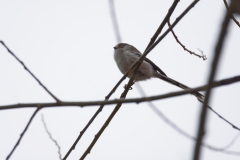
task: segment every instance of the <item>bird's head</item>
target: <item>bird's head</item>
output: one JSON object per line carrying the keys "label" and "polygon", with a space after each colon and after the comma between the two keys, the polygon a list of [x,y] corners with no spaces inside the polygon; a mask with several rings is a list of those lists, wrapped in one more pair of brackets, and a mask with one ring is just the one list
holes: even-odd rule
{"label": "bird's head", "polygon": [[120,43],[113,47],[114,49],[115,50],[126,50],[130,47],[132,46],[126,43]]}

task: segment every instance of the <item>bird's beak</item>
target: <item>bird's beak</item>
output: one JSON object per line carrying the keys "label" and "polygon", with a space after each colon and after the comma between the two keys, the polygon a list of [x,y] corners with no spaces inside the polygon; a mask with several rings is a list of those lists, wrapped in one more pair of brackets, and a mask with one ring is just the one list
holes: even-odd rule
{"label": "bird's beak", "polygon": [[112,47],[115,49],[117,49],[117,47]]}

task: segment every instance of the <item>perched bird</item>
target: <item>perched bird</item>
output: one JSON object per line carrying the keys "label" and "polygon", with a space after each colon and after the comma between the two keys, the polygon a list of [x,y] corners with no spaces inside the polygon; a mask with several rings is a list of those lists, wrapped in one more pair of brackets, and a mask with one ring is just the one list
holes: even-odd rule
{"label": "perched bird", "polygon": [[[139,58],[142,55],[140,51],[137,50],[134,46],[124,43],[120,43],[113,47],[114,49],[114,58],[119,69],[122,73],[123,74],[127,73],[127,72],[130,68]],[[171,84],[179,87],[185,90],[190,88],[187,86],[170,78],[156,65],[150,60],[146,57],[140,66],[135,76],[134,81],[141,81],[146,80],[152,78],[158,78]],[[193,92],[192,94],[197,97],[199,101],[203,102],[204,97],[201,93],[197,92]],[[128,75],[129,79],[132,76],[133,72],[130,72]]]}

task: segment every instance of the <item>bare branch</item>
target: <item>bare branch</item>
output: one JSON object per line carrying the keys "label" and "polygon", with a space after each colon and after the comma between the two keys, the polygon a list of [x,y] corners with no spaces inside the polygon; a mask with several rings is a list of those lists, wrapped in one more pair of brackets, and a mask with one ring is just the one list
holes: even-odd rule
{"label": "bare branch", "polygon": [[[171,127],[177,132],[183,136],[191,140],[196,141],[197,141],[197,138],[192,136],[180,128],[164,115],[153,103],[149,102],[149,105],[152,110],[167,124]],[[229,144],[224,147],[220,148],[219,147],[215,147],[206,143],[202,142],[201,145],[201,146],[214,151],[221,152],[227,154],[236,155],[240,156],[240,152],[228,151],[226,151],[227,149],[231,147],[240,135],[240,131],[232,140]]]}
{"label": "bare branch", "polygon": [[[94,114],[92,117],[81,132],[80,133],[75,141],[66,154],[63,159],[64,160],[66,160],[70,154],[75,148],[78,142],[81,138],[82,136],[94,120],[97,116],[102,110],[105,104],[104,103],[100,104],[102,103],[99,103],[95,105],[101,105],[98,109]],[[126,73],[119,81],[110,92],[105,98],[105,101],[103,102],[109,102],[107,101],[115,91],[117,88],[126,77],[128,73]],[[81,106],[82,108],[82,106],[78,104],[79,105],[74,105],[77,106]],[[60,105],[64,104],[62,103],[62,101]],[[66,106],[70,106],[72,105],[68,105]]]}
{"label": "bare branch", "polygon": [[53,95],[54,94],[50,92],[41,82],[27,67],[23,62],[24,61],[22,61],[8,48],[3,41],[0,40],[0,44],[1,42],[2,44],[13,57],[19,62],[30,75],[39,83],[39,85],[43,87],[46,92],[59,103],[61,102],[57,97]]}
{"label": "bare branch", "polygon": [[[89,154],[91,150],[99,138],[110,122],[114,116],[120,108],[122,104],[123,103],[118,103],[110,115],[101,128],[95,136],[93,140],[89,146],[85,151],[83,155],[81,156],[80,160],[83,160],[87,155],[88,154]],[[129,90],[129,89],[133,84],[133,79],[135,75],[134,73],[133,75],[130,79],[125,89],[121,95],[120,99],[121,98],[125,98]]]}
{"label": "bare branch", "polygon": [[[231,13],[231,18],[240,28],[240,24],[232,14]],[[223,0],[226,8],[230,13],[229,8],[229,7],[226,0]]]}
{"label": "bare branch", "polygon": [[[26,103],[11,105],[0,106],[0,110],[10,109],[39,107],[43,108],[54,107],[61,107],[78,106],[82,106],[80,107],[86,106],[101,105],[100,107],[89,122],[81,132],[78,138],[75,142],[77,143],[77,142],[85,131],[86,131],[87,128],[92,122],[97,115],[102,109],[104,105],[107,105],[119,103],[137,103],[146,102],[163,99],[192,93],[198,91],[202,91],[207,89],[208,85],[203,85],[205,86],[202,86],[186,90],[168,93],[166,94],[154,96],[140,98],[126,99],[119,99],[107,101],[109,97],[107,96],[105,101],[101,101],[83,102],[64,102],[64,100],[61,104],[53,103]],[[229,78],[218,81],[214,81],[212,84],[212,88],[221,86],[226,85],[240,81],[240,76],[236,76],[236,77]],[[218,113],[209,106],[207,107],[223,120],[230,125],[235,129],[240,131],[240,128],[231,123]],[[77,144],[73,143],[75,144],[71,150],[73,150],[75,146]]]}
{"label": "bare branch", "polygon": [[21,140],[26,132],[33,119],[37,113],[41,108],[37,108],[30,118],[27,124],[22,133],[21,133],[19,138],[17,142],[13,148],[10,153],[7,157],[6,160],[8,160],[11,156],[19,144]]}
{"label": "bare branch", "polygon": [[[75,148],[78,142],[81,138],[85,132],[97,116],[102,110],[104,106],[104,104],[102,104],[99,108],[94,114],[92,117],[81,132],[80,133],[75,141],[66,154],[63,159],[64,160],[66,160],[70,154]],[[108,97],[106,96],[105,100],[108,100],[110,96]]]}
{"label": "bare branch", "polygon": [[46,132],[49,136],[49,138],[53,141],[56,146],[57,146],[58,150],[59,159],[62,160],[61,152],[61,148],[57,141],[54,139],[48,129],[44,119],[44,115],[42,114],[41,113],[42,122],[44,126]]}
{"label": "bare branch", "polygon": [[[202,60],[206,60],[207,59],[205,55],[204,56],[202,51],[201,50],[202,56],[198,54],[197,54],[194,52],[186,48],[186,46],[181,43],[173,30],[171,30],[172,33],[177,42],[178,43],[179,43],[182,48],[186,51],[190,53],[192,55],[194,55],[198,57],[204,59]],[[170,27],[171,26],[170,21],[169,19],[168,21],[168,26]]]}
{"label": "bare branch", "polygon": [[169,19],[175,9],[177,5],[180,0],[174,0],[173,4],[172,5],[169,9],[167,14],[157,30],[151,39],[145,50],[145,51],[154,43],[158,36],[161,32],[163,28]]}
{"label": "bare branch", "polygon": [[[108,100],[100,101],[88,101],[72,102],[62,101],[62,103],[61,104],[53,103],[24,103],[8,105],[4,105],[0,106],[0,110],[12,109],[27,108],[35,108],[40,106],[41,108],[58,107],[63,107],[76,106],[83,107],[87,106],[104,105],[108,105],[120,103],[139,103],[149,101],[159,100],[162,99],[169,98],[181,95],[190,94],[197,91],[205,91],[208,87],[208,85],[204,85],[198,87],[185,90],[178,91],[160,95],[154,96],[144,97],[140,98],[120,99],[111,100],[107,101]],[[227,85],[238,82],[240,81],[240,75],[234,77],[223,79],[218,81],[214,81],[211,86],[212,88],[219,87]],[[109,96],[105,97],[108,98],[109,98]]]}
{"label": "bare branch", "polygon": [[208,103],[210,99],[211,93],[211,88],[215,75],[218,66],[218,62],[219,60],[221,55],[221,51],[223,46],[225,37],[230,19],[231,15],[230,15],[233,3],[234,0],[231,3],[229,12],[226,12],[226,16],[225,16],[221,31],[219,35],[218,41],[215,50],[215,55],[212,63],[212,67],[211,72],[209,76],[208,82],[208,86],[201,113],[199,124],[198,134],[198,138],[197,142],[195,146],[194,156],[194,160],[198,160],[201,152],[201,147],[202,140],[206,131],[205,130],[205,123],[207,115],[207,111]]}

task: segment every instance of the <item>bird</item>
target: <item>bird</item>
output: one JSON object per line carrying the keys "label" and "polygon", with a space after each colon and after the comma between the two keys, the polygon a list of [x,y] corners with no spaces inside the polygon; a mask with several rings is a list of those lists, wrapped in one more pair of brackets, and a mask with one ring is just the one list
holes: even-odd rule
{"label": "bird", "polygon": [[[145,57],[142,63],[138,69],[134,78],[134,82],[142,81],[147,80],[153,78],[158,78],[164,81],[183,89],[186,90],[191,88],[169,77],[155,64],[149,59]],[[133,64],[141,57],[142,53],[132,45],[125,43],[119,43],[113,47],[114,49],[114,59],[118,67],[122,74],[126,74]],[[201,102],[203,102],[204,97],[201,93],[197,92],[194,92],[190,94],[192,94]],[[133,71],[126,76],[129,78],[131,78]]]}

